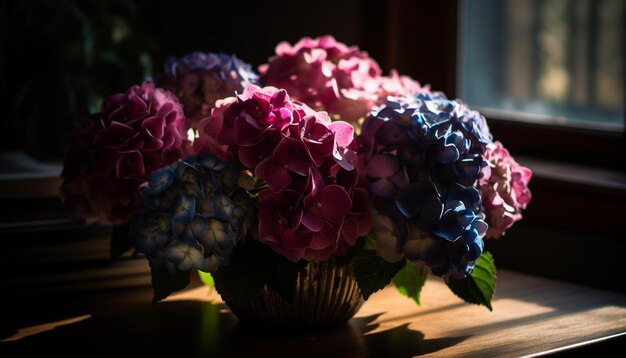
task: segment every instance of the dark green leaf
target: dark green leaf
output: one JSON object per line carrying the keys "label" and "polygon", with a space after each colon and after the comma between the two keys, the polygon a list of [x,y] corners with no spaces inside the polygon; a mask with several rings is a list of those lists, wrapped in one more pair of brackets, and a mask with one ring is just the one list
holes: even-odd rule
{"label": "dark green leaf", "polygon": [[353,262],[353,267],[357,282],[362,293],[364,299],[367,300],[371,294],[383,288],[390,283],[393,277],[405,266],[406,262],[403,260],[397,263],[390,263],[377,256],[374,250],[362,250],[357,253]]}
{"label": "dark green leaf", "polygon": [[190,283],[190,272],[188,271],[183,272],[176,270],[173,274],[164,269],[157,269],[159,270],[152,269],[152,283],[154,294],[152,303],[155,304],[169,296],[172,293],[183,289]]}
{"label": "dark green leaf", "polygon": [[216,289],[226,301],[235,302],[242,302],[250,299],[262,289],[264,285],[270,281],[273,267],[273,262],[271,259],[273,254],[268,247],[251,238],[246,238],[235,248],[229,264],[219,269],[213,274]]}
{"label": "dark green leaf", "polygon": [[492,311],[491,300],[495,291],[496,271],[495,263],[491,254],[485,251],[478,259],[472,273],[462,280],[449,279],[447,283],[452,292],[468,303],[483,305]]}
{"label": "dark green leaf", "polygon": [[407,263],[402,270],[400,270],[392,280],[397,289],[401,294],[414,300],[419,306],[420,302],[420,294],[423,286],[426,280],[427,276],[420,273],[417,267],[409,263]]}
{"label": "dark green leaf", "polygon": [[110,244],[110,256],[113,258],[118,258],[126,252],[133,248],[133,244],[130,237],[130,232],[129,225],[117,225],[113,226]]}

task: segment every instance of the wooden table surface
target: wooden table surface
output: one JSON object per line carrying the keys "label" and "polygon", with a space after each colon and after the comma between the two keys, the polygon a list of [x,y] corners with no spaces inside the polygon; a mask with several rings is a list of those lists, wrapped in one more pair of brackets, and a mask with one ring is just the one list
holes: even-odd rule
{"label": "wooden table surface", "polygon": [[151,356],[256,357],[275,356],[298,357],[393,357],[428,356],[515,357],[550,353],[556,350],[606,339],[621,342],[626,335],[626,296],[619,294],[500,270],[492,313],[483,307],[463,303],[438,280],[432,279],[427,282],[422,294],[422,305],[418,306],[389,287],[373,295],[348,324],[330,330],[311,332],[277,331],[241,325],[215,293],[207,294],[207,288],[200,286],[186,290],[155,306],[150,305],[151,288],[122,289],[60,296],[22,298],[18,301],[2,302],[0,310],[0,357],[23,356],[28,353],[44,353],[48,355],[119,356]]}

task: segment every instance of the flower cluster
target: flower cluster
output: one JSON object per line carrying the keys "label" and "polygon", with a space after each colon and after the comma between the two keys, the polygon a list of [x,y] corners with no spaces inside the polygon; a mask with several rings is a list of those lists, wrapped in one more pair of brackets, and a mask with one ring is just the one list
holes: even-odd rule
{"label": "flower cluster", "polygon": [[531,198],[531,194],[528,187],[531,176],[531,170],[518,164],[500,142],[497,141],[487,146],[485,157],[489,165],[483,170],[483,174],[478,183],[486,216],[486,221],[489,226],[486,236],[488,238],[499,238],[517,221],[522,220],[521,210],[525,209]]}
{"label": "flower cluster", "polygon": [[141,211],[131,220],[132,238],[137,251],[146,255],[153,269],[166,268],[169,272],[186,271],[195,268],[202,271],[213,272],[227,263],[236,244],[249,230],[253,219],[254,211],[246,197],[246,193],[236,189],[240,171],[234,163],[219,161],[215,156],[205,155],[200,157],[191,156],[154,172],[147,186],[142,189]]}
{"label": "flower cluster", "polygon": [[480,195],[474,185],[482,170],[487,164],[483,156],[485,147],[492,141],[484,118],[458,101],[447,100],[442,94],[423,93],[412,98],[392,99],[383,107],[366,119],[359,141],[362,146],[363,174],[371,183],[371,192],[376,195],[375,208],[389,217],[375,218],[375,226],[378,254],[389,261],[398,261],[404,258],[426,264],[435,275],[449,274],[453,277],[463,277],[471,272],[475,261],[483,251],[483,237],[487,229],[483,214]]}
{"label": "flower cluster", "polygon": [[208,117],[217,100],[232,96],[237,92],[242,91],[247,85],[257,83],[257,75],[252,71],[251,66],[235,56],[231,56],[221,53],[213,53],[193,52],[179,59],[171,57],[166,60],[164,75],[155,77],[158,85],[176,94],[182,103],[186,117],[191,127],[196,127],[198,122],[203,118]]}
{"label": "flower cluster", "polygon": [[[251,299],[263,286],[289,296],[305,261],[325,261],[334,256],[344,256],[333,263],[349,264],[364,298],[393,281],[404,294],[418,283],[413,279],[428,272],[445,278],[453,291],[464,299],[488,306],[495,285],[495,267],[489,254],[483,254],[485,238],[499,238],[520,218],[531,197],[528,185],[532,172],[518,164],[500,142],[494,142],[484,117],[460,101],[451,100],[394,71],[384,77],[377,63],[356,47],[349,47],[328,36],[313,39],[305,37],[293,46],[283,42],[276,47],[276,55],[260,68],[260,88],[250,66],[233,56],[195,52],[181,59],[169,58],[163,76],[108,98],[82,129],[75,130],[65,155],[62,194],[66,204],[78,214],[119,224],[130,222],[133,247],[149,259],[155,291],[155,302],[187,284],[191,268],[214,274],[217,289],[238,296],[242,288],[236,278],[249,275],[256,285],[236,300]],[[453,279],[474,280],[473,267],[480,267],[485,285],[477,287]]]}
{"label": "flower cluster", "polygon": [[62,176],[64,180],[61,190],[61,194],[68,208],[75,213],[89,219],[106,220],[115,223],[124,223],[137,211],[139,203],[139,194],[138,187],[147,180],[153,171],[184,156],[183,143],[184,137],[184,118],[181,106],[175,97],[169,92],[156,88],[150,82],[139,86],[133,86],[127,92],[110,96],[103,101],[100,111],[92,115],[83,127],[74,131],[66,149]]}
{"label": "flower cluster", "polygon": [[390,77],[382,76],[382,72],[378,64],[364,52],[355,47],[349,47],[337,41],[331,36],[324,36],[315,39],[304,38],[293,46],[285,42],[280,43],[276,48],[276,53],[267,64],[260,66],[261,84],[286,89],[292,97],[318,110],[328,111],[333,116],[354,124],[360,119],[365,117],[372,108],[385,102],[387,96],[400,96],[428,91],[407,76],[400,76],[393,70]]}
{"label": "flower cluster", "polygon": [[325,260],[332,254],[344,255],[350,246],[354,245],[358,237],[369,231],[368,192],[357,185],[357,178],[353,163],[356,157],[353,126],[341,121],[331,122],[326,112],[317,112],[305,105],[290,100],[286,91],[271,87],[262,88],[250,86],[235,99],[224,102],[224,108],[216,111],[203,125],[206,135],[217,138],[239,162],[243,167],[254,172],[257,177],[267,183],[267,188],[258,194],[259,217],[257,238],[294,262],[303,258],[307,260]]}

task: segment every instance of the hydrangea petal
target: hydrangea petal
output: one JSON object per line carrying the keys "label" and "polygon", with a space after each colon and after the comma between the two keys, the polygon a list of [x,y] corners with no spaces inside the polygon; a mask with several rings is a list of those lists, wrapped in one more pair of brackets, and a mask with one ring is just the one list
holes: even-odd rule
{"label": "hydrangea petal", "polygon": [[322,190],[321,197],[319,201],[321,213],[326,221],[335,224],[341,223],[344,217],[348,212],[352,206],[352,201],[350,197],[343,187],[336,185],[329,185]]}
{"label": "hydrangea petal", "polygon": [[307,247],[312,250],[323,250],[328,248],[332,246],[336,241],[334,236],[332,233],[333,231],[332,228],[329,230],[321,230],[313,234],[310,242]]}
{"label": "hydrangea petal", "polygon": [[429,235],[420,235],[419,237],[409,238],[405,243],[402,249],[407,259],[414,261],[428,261],[432,259],[440,250],[442,245],[440,240],[434,238]]}
{"label": "hydrangea petal", "polygon": [[155,194],[160,193],[170,187],[174,181],[174,177],[175,173],[171,167],[165,167],[161,169],[152,173],[149,183],[149,187],[146,189],[147,195],[151,195]]}
{"label": "hydrangea petal", "polygon": [[397,159],[391,156],[387,155],[382,155],[378,154],[371,157],[368,163],[367,169],[367,173],[370,177],[377,178],[389,178],[396,174],[400,168],[400,165]]}
{"label": "hydrangea petal", "polygon": [[314,232],[320,232],[324,225],[324,217],[322,211],[318,205],[319,201],[314,195],[308,195],[304,200],[304,210],[301,222],[306,228]]}
{"label": "hydrangea petal", "polygon": [[119,157],[116,164],[116,174],[118,178],[127,179],[144,177],[145,169],[143,161],[143,157],[140,152],[136,151],[134,152],[126,153]]}
{"label": "hydrangea petal", "polygon": [[310,244],[312,238],[311,235],[307,235],[290,230],[286,230],[282,239],[284,246],[287,250],[299,250],[307,248]]}
{"label": "hydrangea petal", "polygon": [[173,204],[173,208],[172,221],[175,223],[186,223],[192,220],[195,215],[196,198],[191,195],[187,194],[183,192],[179,192],[178,196]]}
{"label": "hydrangea petal", "polygon": [[165,130],[165,118],[161,116],[153,116],[142,121],[141,128],[147,132],[149,136],[159,139],[163,137]]}
{"label": "hydrangea petal", "polygon": [[307,159],[308,155],[302,143],[296,140],[289,138],[284,138],[278,145],[275,150],[272,157],[277,162],[285,165],[288,170],[303,176],[308,174],[310,165]]}
{"label": "hydrangea petal", "polygon": [[395,185],[390,181],[386,179],[379,179],[373,182],[372,182],[370,187],[372,192],[373,193],[382,197],[389,198],[395,197],[397,189]]}
{"label": "hydrangea petal", "polygon": [[178,234],[181,239],[186,242],[192,244],[198,238],[206,231],[208,226],[208,222],[206,218],[199,216],[195,216],[186,226],[185,230],[180,234]]}
{"label": "hydrangea petal", "polygon": [[263,170],[259,176],[266,181],[268,185],[272,190],[276,192],[280,191],[284,189],[290,184],[292,180],[288,170],[285,166],[285,164],[282,165],[271,158],[268,158],[258,166],[264,165],[262,166]]}
{"label": "hydrangea petal", "polygon": [[397,206],[405,217],[410,218],[418,217],[423,211],[430,211],[435,216],[440,216],[443,209],[443,205],[439,199],[438,201],[438,194],[431,184],[423,183],[411,183],[399,191],[396,201]]}

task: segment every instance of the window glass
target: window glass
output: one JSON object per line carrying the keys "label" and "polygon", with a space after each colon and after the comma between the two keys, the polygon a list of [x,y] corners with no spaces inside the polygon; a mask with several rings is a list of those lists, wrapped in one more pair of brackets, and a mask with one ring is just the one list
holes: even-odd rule
{"label": "window glass", "polygon": [[626,0],[467,0],[461,2],[460,22],[460,81],[459,96],[475,107],[483,109],[487,115],[494,113],[501,117],[527,120],[544,123],[599,127],[619,131],[624,129],[624,83],[625,37],[624,14],[626,10]]}

